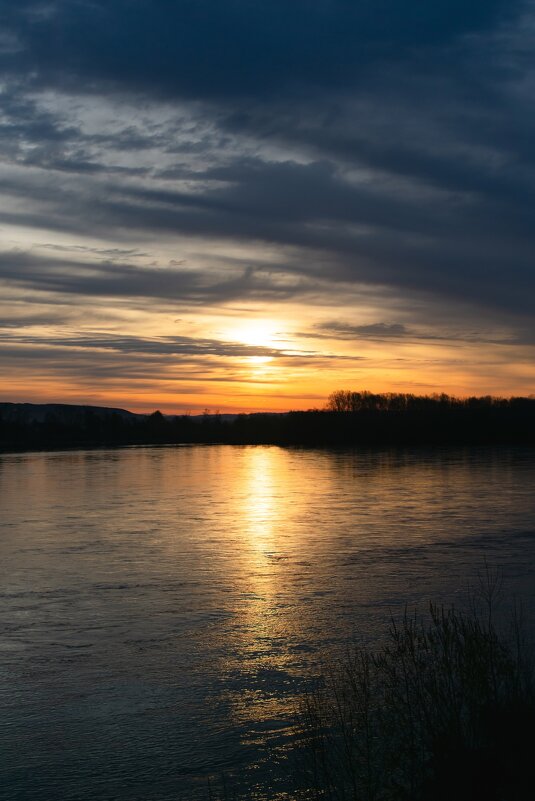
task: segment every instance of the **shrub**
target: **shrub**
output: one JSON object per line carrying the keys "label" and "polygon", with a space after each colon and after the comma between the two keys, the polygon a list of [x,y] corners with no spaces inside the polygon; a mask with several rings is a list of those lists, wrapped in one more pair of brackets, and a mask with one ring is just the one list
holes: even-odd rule
{"label": "shrub", "polygon": [[533,672],[518,615],[514,614],[505,633],[495,622],[497,583],[487,576],[484,607],[473,600],[468,611],[431,604],[427,616],[405,613],[400,622],[392,621],[384,643],[375,649],[356,647],[349,649],[346,656],[327,670],[322,684],[306,694],[300,713],[306,762],[306,783],[313,799],[367,801],[526,801],[535,797],[534,745],[535,727],[535,698]]}

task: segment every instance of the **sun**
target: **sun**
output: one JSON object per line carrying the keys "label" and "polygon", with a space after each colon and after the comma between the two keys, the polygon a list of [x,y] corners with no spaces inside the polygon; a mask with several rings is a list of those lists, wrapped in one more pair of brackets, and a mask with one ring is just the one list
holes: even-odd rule
{"label": "sun", "polygon": [[229,333],[229,337],[233,340],[252,347],[258,347],[271,348],[275,347],[277,338],[276,323],[272,321],[260,320],[245,321],[232,329]]}

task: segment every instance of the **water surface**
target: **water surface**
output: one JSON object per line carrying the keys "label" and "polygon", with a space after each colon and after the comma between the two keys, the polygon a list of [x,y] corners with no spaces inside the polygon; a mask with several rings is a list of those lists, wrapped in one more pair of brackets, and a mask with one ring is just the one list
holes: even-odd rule
{"label": "water surface", "polygon": [[2,569],[0,668],[2,715],[1,783],[7,800],[164,801],[207,798],[207,777],[225,773],[263,799],[283,798],[285,755],[293,734],[293,705],[308,675],[319,672],[321,659],[343,646],[348,637],[376,637],[392,611],[431,597],[455,601],[486,560],[502,570],[509,588],[525,597],[529,612],[535,588],[535,453],[527,450],[473,450],[434,452],[331,452],[268,447],[191,446],[6,455],[0,456],[1,564]]}

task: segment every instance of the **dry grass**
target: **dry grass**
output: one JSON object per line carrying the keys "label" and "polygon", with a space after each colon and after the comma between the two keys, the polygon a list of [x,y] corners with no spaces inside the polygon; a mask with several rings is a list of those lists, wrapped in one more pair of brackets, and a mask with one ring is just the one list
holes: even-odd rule
{"label": "dry grass", "polygon": [[377,649],[351,648],[344,659],[327,669],[323,684],[306,695],[301,710],[306,768],[307,797],[327,801],[527,801],[535,798],[535,694],[532,668],[518,615],[514,608],[507,627],[498,626],[495,620],[500,581],[487,570],[479,593],[473,595],[469,612],[431,604],[427,616],[405,613],[399,622],[392,621],[385,644]]}

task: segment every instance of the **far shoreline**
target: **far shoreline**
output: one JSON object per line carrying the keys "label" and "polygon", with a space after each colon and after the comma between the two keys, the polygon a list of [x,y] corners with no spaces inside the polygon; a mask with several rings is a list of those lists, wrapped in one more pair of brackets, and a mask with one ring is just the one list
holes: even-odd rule
{"label": "far shoreline", "polygon": [[311,448],[409,448],[510,447],[535,445],[535,398],[496,398],[490,397],[459,399],[445,395],[419,396],[387,393],[382,395],[341,391],[331,396],[325,409],[318,410],[224,415],[207,413],[194,417],[186,415],[167,416],[158,411],[148,415],[138,415],[122,409],[61,404],[24,404],[0,403],[0,452],[50,451],[131,446],[188,445],[269,445]]}

